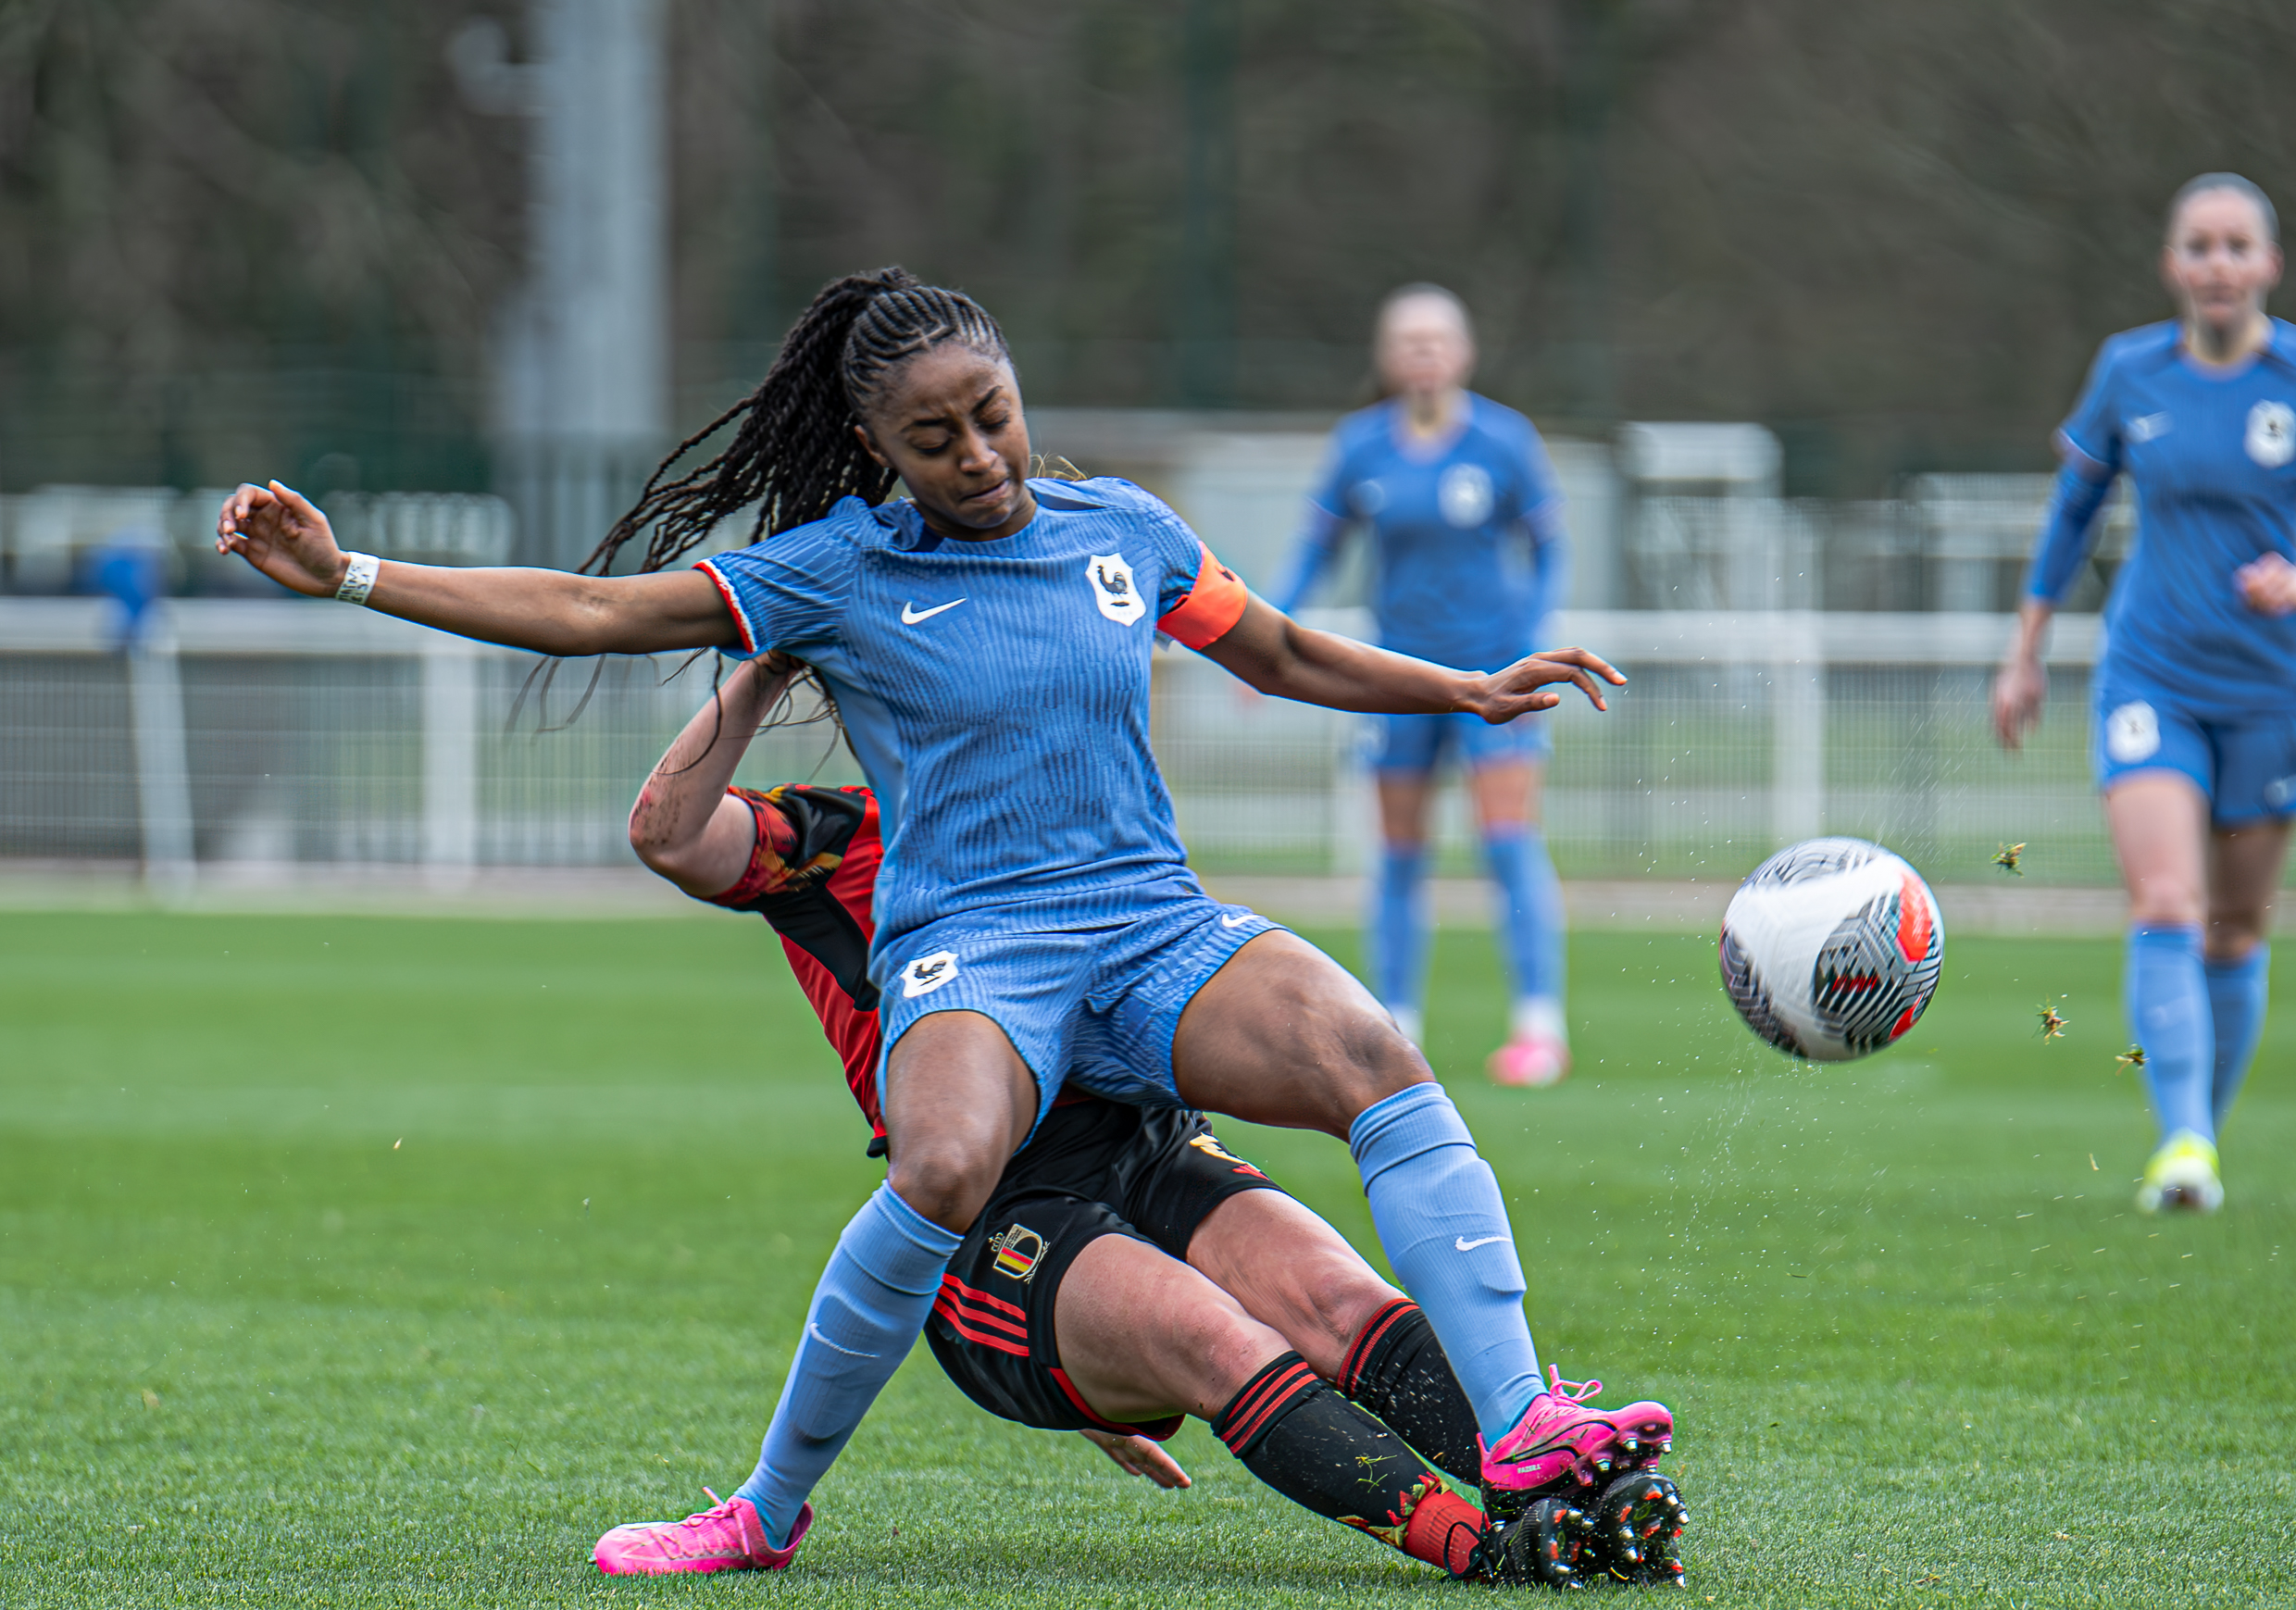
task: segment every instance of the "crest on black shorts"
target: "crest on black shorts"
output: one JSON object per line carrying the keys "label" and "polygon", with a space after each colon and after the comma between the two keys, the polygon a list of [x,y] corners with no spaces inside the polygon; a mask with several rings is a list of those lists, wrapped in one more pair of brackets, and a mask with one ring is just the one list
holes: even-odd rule
{"label": "crest on black shorts", "polygon": [[1016,1222],[1006,1230],[992,1240],[990,1246],[993,1255],[992,1267],[996,1273],[1024,1283],[1031,1279],[1044,1252],[1045,1241],[1042,1234]]}

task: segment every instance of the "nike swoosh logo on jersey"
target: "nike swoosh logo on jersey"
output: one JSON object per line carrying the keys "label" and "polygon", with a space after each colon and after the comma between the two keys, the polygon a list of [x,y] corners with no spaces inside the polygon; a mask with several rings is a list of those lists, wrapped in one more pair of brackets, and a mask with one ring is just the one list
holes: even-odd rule
{"label": "nike swoosh logo on jersey", "polygon": [[1223,928],[1235,929],[1251,920],[1254,914],[1245,913],[1233,916],[1222,915],[1218,920]]}
{"label": "nike swoosh logo on jersey", "polygon": [[1461,1253],[1466,1253],[1485,1245],[1503,1241],[1507,1238],[1504,1235],[1491,1235],[1470,1242],[1464,1237],[1454,1238],[1454,1249]]}
{"label": "nike swoosh logo on jersey", "polygon": [[961,598],[921,611],[916,611],[913,605],[905,602],[901,616],[902,623],[908,625],[914,625],[957,606],[968,599]]}

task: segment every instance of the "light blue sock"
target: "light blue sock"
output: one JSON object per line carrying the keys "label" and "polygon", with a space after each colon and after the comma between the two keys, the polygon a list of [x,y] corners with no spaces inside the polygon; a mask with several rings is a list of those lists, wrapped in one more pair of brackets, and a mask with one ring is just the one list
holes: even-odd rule
{"label": "light blue sock", "polygon": [[1559,886],[1542,834],[1536,827],[1511,824],[1487,830],[1483,845],[1489,870],[1503,892],[1502,930],[1514,983],[1514,999],[1561,1003],[1564,985],[1564,917]]}
{"label": "light blue sock", "polygon": [[1426,948],[1426,925],[1420,908],[1420,893],[1427,855],[1424,846],[1389,843],[1383,846],[1375,892],[1372,937],[1374,990],[1383,1005],[1418,1010],[1423,982]]}
{"label": "light blue sock", "polygon": [[943,1271],[963,1239],[923,1217],[883,1184],[846,1227],[820,1279],[785,1387],[763,1442],[759,1464],[737,1492],[757,1508],[768,1542],[783,1547],[808,1494],[845,1445],[880,1391],[906,1356],[928,1318]]}
{"label": "light blue sock", "polygon": [[2245,1079],[2262,1032],[2268,997],[2269,944],[2259,943],[2247,957],[2236,962],[2208,962],[2203,965],[2213,1025],[2215,1052],[2211,1097],[2212,1118],[2220,1129]]}
{"label": "light blue sock", "polygon": [[2183,1129],[2215,1140],[2209,1093],[2215,1058],[2213,1027],[2202,963],[2201,930],[2197,925],[2136,926],[2128,931],[2124,999],[2135,1038],[2146,1055],[2144,1068],[2163,1140]]}
{"label": "light blue sock", "polygon": [[1431,1081],[1415,1085],[1376,1103],[1357,1117],[1349,1135],[1382,1246],[1404,1288],[1425,1312],[1471,1403],[1485,1442],[1495,1445],[1544,1388],[1523,1306],[1526,1286],[1499,1187],[1442,1086]]}

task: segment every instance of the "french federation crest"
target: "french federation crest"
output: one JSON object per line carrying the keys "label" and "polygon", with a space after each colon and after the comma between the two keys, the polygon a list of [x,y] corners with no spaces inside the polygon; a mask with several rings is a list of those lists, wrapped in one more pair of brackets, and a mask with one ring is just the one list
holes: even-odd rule
{"label": "french federation crest", "polygon": [[2104,741],[2108,756],[2116,763],[2129,764],[2147,759],[2158,751],[2161,743],[2157,714],[2150,705],[2140,701],[2122,705],[2109,713],[2104,725]]}
{"label": "french federation crest", "polygon": [[2262,467],[2277,469],[2296,456],[2296,408],[2279,401],[2262,401],[2253,406],[2248,417],[2245,442],[2246,453]]}
{"label": "french federation crest", "polygon": [[1492,482],[1488,471],[1479,465],[1462,462],[1446,469],[1439,481],[1438,499],[1443,518],[1453,527],[1465,530],[1481,526],[1489,519],[1494,504]]}
{"label": "french federation crest", "polygon": [[956,977],[959,970],[958,959],[953,952],[944,951],[913,960],[903,968],[901,975],[904,997],[914,998],[937,991]]}
{"label": "french federation crest", "polygon": [[1100,613],[1106,618],[1127,627],[1143,617],[1147,606],[1135,583],[1133,572],[1121,555],[1090,555],[1086,568]]}

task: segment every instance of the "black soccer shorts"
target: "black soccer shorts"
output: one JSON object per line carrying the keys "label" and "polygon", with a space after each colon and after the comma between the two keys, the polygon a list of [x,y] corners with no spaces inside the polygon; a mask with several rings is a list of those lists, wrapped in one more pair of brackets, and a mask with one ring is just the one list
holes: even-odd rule
{"label": "black soccer shorts", "polygon": [[1054,1327],[1059,1284],[1082,1248],[1104,1234],[1129,1235],[1183,1261],[1195,1229],[1221,1202],[1243,1191],[1279,1188],[1252,1165],[1222,1150],[1201,1112],[1179,1109],[1140,1109],[1093,1098],[1055,1107],[1007,1167],[991,1200],[949,1266],[924,1333],[946,1374],[973,1402],[995,1416],[1054,1431],[1099,1429],[1164,1440],[1179,1430],[1181,1416],[1142,1427],[1111,1422],[1090,1411],[1062,1368]]}

